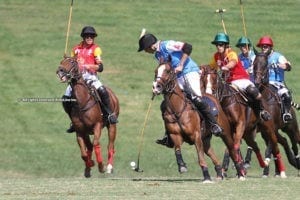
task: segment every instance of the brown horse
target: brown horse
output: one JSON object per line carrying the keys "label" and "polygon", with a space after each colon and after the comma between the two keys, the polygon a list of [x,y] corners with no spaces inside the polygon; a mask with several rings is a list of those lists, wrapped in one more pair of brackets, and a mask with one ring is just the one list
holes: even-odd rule
{"label": "brown horse", "polygon": [[[166,129],[174,143],[175,153],[178,166],[179,172],[185,172],[187,169],[182,157],[181,150],[181,145],[185,142],[191,145],[195,145],[198,157],[199,165],[201,167],[205,181],[211,180],[208,171],[207,164],[204,158],[204,152],[213,160],[218,177],[222,177],[222,175],[220,163],[215,154],[210,144],[211,134],[202,117],[200,117],[198,112],[186,95],[177,84],[176,75],[173,69],[171,68],[170,63],[162,63],[155,69],[155,79],[153,85],[153,91],[154,95],[164,94],[164,100],[161,106],[162,116]],[[206,95],[202,97],[204,101],[206,99],[216,106],[210,106],[215,108],[217,112],[217,121],[223,129],[222,139],[230,151],[233,160],[236,160],[234,155],[233,144],[230,127],[224,112],[223,112],[219,103],[212,95]],[[237,173],[241,175],[243,172],[239,171],[240,168],[237,167]]]}
{"label": "brown horse", "polygon": [[[254,80],[256,84],[267,103],[269,111],[271,115],[274,122],[275,127],[275,131],[278,141],[283,147],[287,156],[289,163],[297,169],[300,170],[300,160],[299,151],[298,145],[300,145],[300,134],[296,116],[295,111],[292,107],[290,111],[293,117],[293,120],[287,123],[284,123],[282,117],[282,105],[281,98],[278,96],[277,89],[269,83],[268,58],[264,53],[258,53],[254,62]],[[290,140],[292,147],[292,152],[291,152],[288,141],[279,133],[279,129],[287,134]],[[268,144],[267,138],[264,138],[267,144]],[[262,128],[261,132],[265,132]]]}
{"label": "brown horse", "polygon": [[[71,112],[70,117],[75,129],[78,143],[81,153],[81,157],[85,164],[85,169],[84,174],[87,178],[91,176],[90,169],[94,166],[94,162],[92,159],[92,152],[94,150],[99,172],[104,173],[105,171],[105,167],[102,156],[100,142],[101,132],[104,127],[107,127],[109,142],[107,148],[108,157],[106,171],[108,173],[113,173],[113,163],[115,150],[114,143],[116,138],[117,130],[116,124],[109,124],[101,105],[101,103],[97,100],[100,99],[96,90],[86,83],[83,79],[79,71],[78,64],[75,57],[65,57],[60,63],[56,73],[61,82],[68,82],[72,88],[72,98],[76,99]],[[113,111],[118,117],[119,113],[119,103],[117,98],[113,92],[108,88],[107,88],[111,101]],[[90,134],[94,135],[92,143],[91,141]]]}
{"label": "brown horse", "polygon": [[[252,104],[242,93],[224,81],[226,74],[218,74],[216,70],[211,69],[210,66],[202,66],[201,68],[202,70],[203,82],[209,82],[212,86],[212,90],[216,96],[220,101],[222,107],[227,116],[233,131],[232,135],[234,140],[234,147],[236,151],[236,155],[241,163],[243,162],[240,152],[240,143],[242,138],[246,141],[247,145],[253,148],[260,165],[263,168],[267,166],[268,162],[264,161],[257,143],[254,139],[254,136],[258,130],[264,130],[263,134],[262,132],[263,137],[267,138],[271,145],[274,158],[276,158],[276,165],[280,173],[281,177],[285,177],[285,168],[280,153],[277,142],[277,138],[275,134],[275,125],[273,120],[265,121],[261,120],[249,106],[247,106]],[[266,101],[263,100],[262,102],[265,108],[266,106]]]}

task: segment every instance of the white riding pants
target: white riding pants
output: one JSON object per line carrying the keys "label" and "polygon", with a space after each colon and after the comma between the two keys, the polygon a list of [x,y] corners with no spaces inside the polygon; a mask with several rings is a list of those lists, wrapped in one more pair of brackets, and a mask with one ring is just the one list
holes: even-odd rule
{"label": "white riding pants", "polygon": [[191,94],[192,98],[193,99],[199,96],[200,98],[202,95],[200,87],[200,76],[199,72],[191,72],[187,74],[178,78],[177,79],[179,87],[183,90]]}

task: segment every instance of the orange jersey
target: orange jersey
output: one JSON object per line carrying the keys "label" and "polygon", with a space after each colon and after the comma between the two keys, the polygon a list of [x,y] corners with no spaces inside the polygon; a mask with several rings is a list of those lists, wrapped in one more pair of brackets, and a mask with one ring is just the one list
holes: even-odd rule
{"label": "orange jersey", "polygon": [[232,68],[229,69],[229,77],[227,80],[229,83],[235,80],[244,79],[249,79],[249,75],[248,74],[243,67],[241,62],[238,58],[237,54],[232,50],[230,49],[226,49],[224,58],[219,52],[215,53],[209,65],[210,65],[210,67],[214,69],[218,69],[220,67],[224,66],[230,62],[228,61],[232,61],[232,60],[236,61],[237,64]]}

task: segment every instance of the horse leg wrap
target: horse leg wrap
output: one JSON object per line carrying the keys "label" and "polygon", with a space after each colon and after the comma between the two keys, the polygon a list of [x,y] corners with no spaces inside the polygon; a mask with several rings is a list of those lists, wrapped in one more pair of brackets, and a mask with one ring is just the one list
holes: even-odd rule
{"label": "horse leg wrap", "polygon": [[278,168],[279,172],[285,171],[285,167],[282,159],[280,153],[278,153],[275,157],[275,161],[276,165]]}
{"label": "horse leg wrap", "polygon": [[102,163],[103,161],[102,154],[101,153],[101,149],[100,145],[94,145],[94,149],[96,157],[97,163]]}
{"label": "horse leg wrap", "polygon": [[222,164],[222,167],[224,171],[228,171],[229,164],[230,162],[230,158],[229,153],[230,152],[226,151],[225,150]]}
{"label": "horse leg wrap", "polygon": [[203,174],[204,180],[211,180],[210,173],[209,175],[208,167],[206,166],[201,166]]}
{"label": "horse leg wrap", "polygon": [[256,154],[256,156],[259,162],[261,168],[267,167],[266,166],[266,165],[264,161],[260,152],[255,152]]}
{"label": "horse leg wrap", "polygon": [[114,149],[110,149],[108,152],[108,164],[114,165],[113,164],[115,150]]}
{"label": "horse leg wrap", "polygon": [[219,177],[223,179],[222,168],[220,165],[216,165],[215,168],[216,173],[218,178],[219,178]]}

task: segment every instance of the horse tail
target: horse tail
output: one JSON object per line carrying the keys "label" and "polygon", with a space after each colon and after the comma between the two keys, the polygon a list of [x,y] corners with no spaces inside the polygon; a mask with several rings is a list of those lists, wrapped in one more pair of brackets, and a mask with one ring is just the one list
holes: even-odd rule
{"label": "horse tail", "polygon": [[293,101],[292,100],[291,104],[296,110],[300,110],[300,104],[296,103]]}

